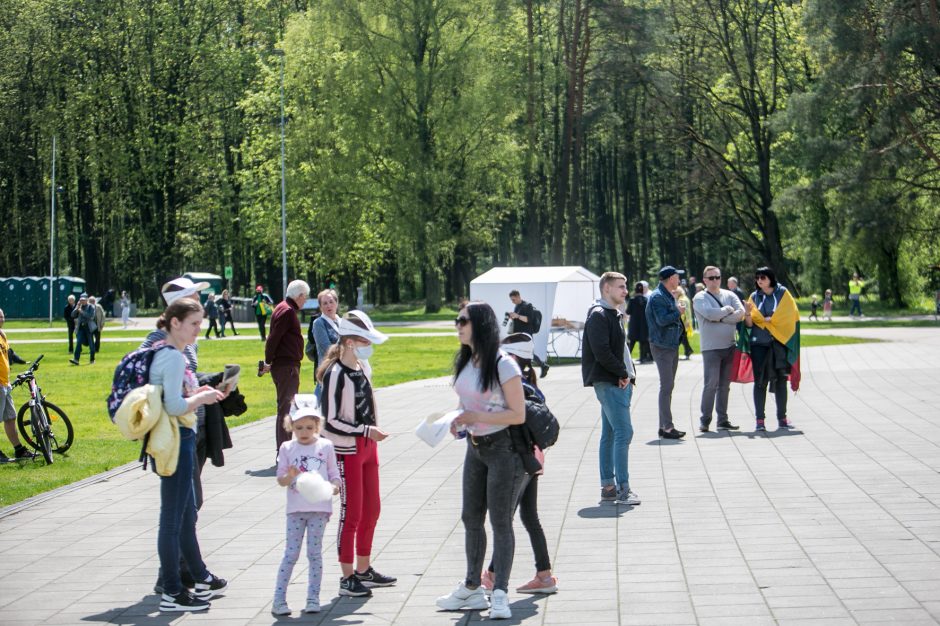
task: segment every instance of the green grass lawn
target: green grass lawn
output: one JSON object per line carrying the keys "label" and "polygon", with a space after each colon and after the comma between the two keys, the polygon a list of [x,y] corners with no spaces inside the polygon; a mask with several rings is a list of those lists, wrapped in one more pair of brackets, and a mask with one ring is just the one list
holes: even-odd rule
{"label": "green grass lawn", "polygon": [[[27,344],[17,347],[14,340],[11,344],[27,361],[45,353],[36,376],[49,401],[64,409],[75,427],[75,443],[65,456],[56,456],[54,464],[48,467],[41,461],[0,465],[0,508],[42,492],[111,469],[136,459],[140,449],[140,443],[123,440],[107,416],[105,405],[115,365],[125,353],[135,348],[139,342],[104,343],[94,365],[88,364],[86,352],[79,367],[69,365],[66,345]],[[411,380],[441,376],[450,372],[457,345],[456,338],[445,337],[409,338],[395,338],[377,348],[371,361],[375,372],[375,385],[381,387]],[[250,408],[244,415],[227,420],[232,427],[271,415],[275,408],[275,392],[270,376],[260,378],[255,375],[258,360],[263,357],[263,345],[260,341],[216,341],[200,342],[200,372],[220,371],[226,363],[239,363],[243,369],[240,387]],[[305,361],[301,371],[303,392],[313,392],[313,363]],[[14,392],[14,401],[17,407],[28,399],[28,390],[17,388]],[[8,440],[0,435],[0,448],[9,455],[13,453]],[[14,366],[13,374],[24,370],[26,366]]]}
{"label": "green grass lawn", "polygon": [[[75,442],[67,455],[55,457],[55,463],[47,468],[42,461],[0,466],[0,508],[37,494],[116,467],[138,458],[140,443],[123,440],[106,415],[105,405],[115,365],[125,353],[135,348],[146,329],[115,331],[109,336],[124,335],[134,338],[127,342],[104,342],[94,365],[89,365],[85,353],[81,367],[70,366],[65,344],[16,344],[16,339],[42,338],[46,333],[15,333],[16,324],[11,324],[11,344],[21,356],[30,361],[40,354],[46,355],[37,373],[37,378],[49,400],[67,412],[75,428]],[[372,360],[376,386],[380,387],[408,381],[445,375],[450,372],[457,345],[456,337],[399,337],[377,347]],[[255,375],[257,361],[263,357],[263,344],[259,341],[200,341],[200,371],[220,371],[226,363],[239,363],[244,370],[239,390],[246,396],[249,409],[244,415],[228,420],[231,427],[257,420],[272,414],[275,406],[274,386],[269,376],[260,378]],[[802,347],[859,343],[867,340],[838,336],[803,335]],[[306,360],[301,372],[303,393],[313,390],[312,364]],[[13,396],[17,407],[28,398],[26,390],[17,389]],[[12,451],[8,441],[0,437],[0,446],[9,455]],[[696,333],[691,340],[694,350],[699,351],[699,337]],[[53,337],[62,338],[65,328],[53,333]],[[25,370],[25,366],[14,366],[13,373]],[[579,362],[574,359],[562,359],[557,362]],[[383,329],[403,333],[407,329]]]}

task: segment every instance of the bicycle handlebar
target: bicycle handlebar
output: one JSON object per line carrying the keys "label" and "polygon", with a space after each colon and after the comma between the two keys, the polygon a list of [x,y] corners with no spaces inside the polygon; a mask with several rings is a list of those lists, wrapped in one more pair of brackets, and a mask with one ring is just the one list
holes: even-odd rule
{"label": "bicycle handlebar", "polygon": [[39,363],[45,356],[41,355],[35,359],[26,372],[21,373],[16,376],[16,378],[11,385],[11,388],[15,387],[32,378],[34,373],[38,368]]}

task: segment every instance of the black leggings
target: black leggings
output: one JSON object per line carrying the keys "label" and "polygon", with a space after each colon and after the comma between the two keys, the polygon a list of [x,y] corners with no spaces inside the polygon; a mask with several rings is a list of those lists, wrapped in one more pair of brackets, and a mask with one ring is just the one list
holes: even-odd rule
{"label": "black leggings", "polygon": [[[535,558],[536,571],[546,571],[551,569],[550,559],[545,534],[541,526],[538,514],[537,502],[538,496],[538,474],[531,476],[527,486],[520,498],[519,506],[520,518],[529,536]],[[488,568],[489,572],[494,572],[494,565],[492,560]]]}
{"label": "black leggings", "polygon": [[234,323],[231,313],[226,313],[224,320],[222,324],[222,329],[223,335],[225,331],[226,323],[230,324],[232,329],[233,334],[237,336],[237,334]]}
{"label": "black leggings", "polygon": [[780,370],[774,371],[773,363],[768,363],[768,359],[772,361],[774,357],[772,353],[773,346],[751,344],[751,355],[755,379],[753,395],[756,419],[761,420],[766,419],[766,397],[769,386],[775,397],[776,405],[776,414],[778,421],[786,421],[787,411],[787,370]]}
{"label": "black leggings", "polygon": [[266,325],[267,315],[260,315],[256,314],[256,318],[258,325],[261,338],[262,341],[266,340]]}

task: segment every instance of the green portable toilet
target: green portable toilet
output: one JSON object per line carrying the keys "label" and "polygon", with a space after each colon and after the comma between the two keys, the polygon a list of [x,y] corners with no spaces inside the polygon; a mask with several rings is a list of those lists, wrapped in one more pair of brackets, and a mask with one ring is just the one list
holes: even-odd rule
{"label": "green portable toilet", "polygon": [[[38,277],[38,291],[40,295],[38,302],[38,310],[40,313],[38,316],[48,320],[50,309],[50,282],[49,277]],[[53,317],[55,312],[53,307]]]}
{"label": "green portable toilet", "polygon": [[12,317],[12,313],[14,309],[12,291],[14,289],[11,278],[5,277],[0,278],[0,309],[3,309],[7,317]]}
{"label": "green portable toilet", "polygon": [[54,316],[61,319],[69,295],[74,295],[77,301],[80,294],[86,290],[86,282],[82,278],[67,276],[60,276],[55,278],[55,291]]}
{"label": "green portable toilet", "polygon": [[[22,278],[22,302],[21,317],[30,318],[37,318],[43,316],[42,301],[42,292],[39,278],[35,276],[28,276]],[[48,298],[48,291],[46,295]]]}
{"label": "green portable toilet", "polygon": [[221,276],[209,273],[197,272],[189,272],[182,275],[195,283],[202,282],[209,282],[209,287],[201,293],[201,301],[204,305],[210,293],[217,295],[221,294],[223,287],[223,280]]}
{"label": "green portable toilet", "polygon": [[6,281],[4,292],[5,296],[3,309],[6,317],[12,319],[25,317],[24,313],[23,296],[24,290],[22,277],[9,277]]}

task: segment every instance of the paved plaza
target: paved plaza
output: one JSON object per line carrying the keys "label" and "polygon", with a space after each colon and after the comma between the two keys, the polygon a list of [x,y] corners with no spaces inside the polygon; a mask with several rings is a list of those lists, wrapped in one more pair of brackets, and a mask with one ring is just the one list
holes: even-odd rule
{"label": "paved plaza", "polygon": [[[553,367],[542,387],[563,428],[558,444],[549,451],[538,501],[560,589],[556,596],[532,597],[510,592],[514,625],[704,624],[934,624],[940,622],[940,399],[940,331],[925,328],[859,329],[832,332],[880,337],[884,342],[805,349],[802,354],[803,382],[788,411],[797,430],[780,432],[754,433],[751,385],[733,385],[730,414],[742,431],[700,434],[696,430],[702,378],[700,358],[680,362],[673,407],[678,427],[690,432],[682,442],[657,440],[656,367],[641,365],[633,407],[634,440],[630,450],[631,485],[643,500],[636,508],[599,503],[597,452],[599,409],[592,391],[581,386],[579,366]],[[158,480],[135,465],[0,512],[0,624],[303,624],[443,626],[486,620],[486,612],[438,613],[433,599],[450,591],[465,572],[460,506],[463,442],[449,441],[432,450],[412,434],[419,419],[457,404],[447,379],[402,384],[377,392],[381,424],[394,435],[380,445],[383,506],[373,555],[377,570],[400,578],[397,587],[376,590],[372,599],[337,598],[334,522],[327,528],[321,614],[302,615],[307,574],[303,555],[296,568],[287,600],[295,611],[291,618],[273,618],[269,612],[277,567],[283,554],[285,493],[273,479],[273,418],[237,429],[224,467],[205,469],[206,502],[199,519],[200,540],[209,569],[231,582],[206,614],[159,615],[158,597],[151,592],[157,569]],[[511,588],[530,580],[534,569],[528,538],[517,519],[517,545]]]}

